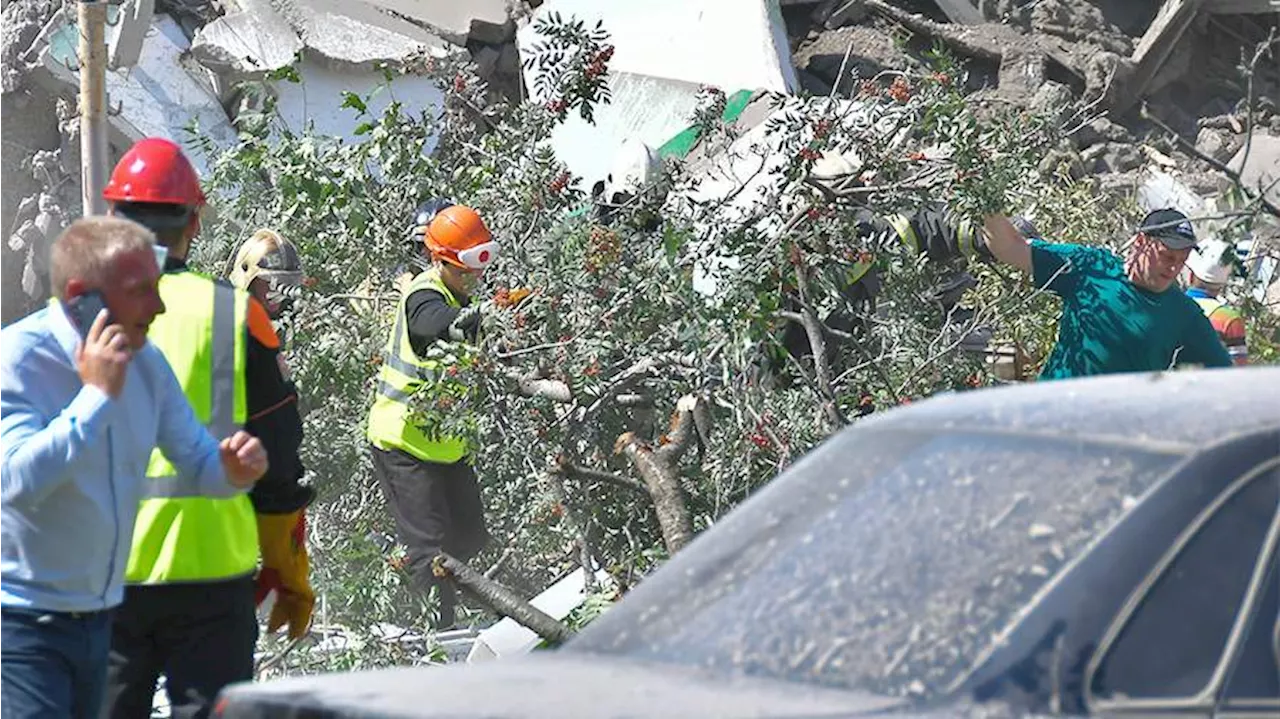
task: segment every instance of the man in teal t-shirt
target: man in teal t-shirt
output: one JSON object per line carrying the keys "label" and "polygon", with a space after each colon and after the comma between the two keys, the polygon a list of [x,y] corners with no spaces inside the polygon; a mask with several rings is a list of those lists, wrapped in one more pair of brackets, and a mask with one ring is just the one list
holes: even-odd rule
{"label": "man in teal t-shirt", "polygon": [[1060,296],[1063,303],[1057,342],[1040,375],[1043,380],[1122,372],[1163,371],[1176,364],[1231,367],[1230,357],[1201,309],[1176,286],[1176,279],[1196,241],[1190,221],[1178,210],[1164,209],[1150,212],[1139,228],[1124,260],[1105,248],[1051,243],[1035,238],[1028,244],[1004,216],[986,218],[987,246],[997,259],[1030,272],[1035,284]]}

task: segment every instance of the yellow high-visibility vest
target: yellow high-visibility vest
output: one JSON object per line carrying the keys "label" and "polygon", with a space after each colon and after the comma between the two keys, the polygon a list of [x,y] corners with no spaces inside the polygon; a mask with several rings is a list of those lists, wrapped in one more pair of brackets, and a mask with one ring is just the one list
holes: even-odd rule
{"label": "yellow high-visibility vest", "polygon": [[[151,455],[126,570],[127,584],[158,584],[222,580],[250,574],[256,569],[259,554],[256,516],[248,495],[228,487],[226,498],[200,495],[197,478],[181,475],[157,447]],[[242,428],[247,416],[245,373],[249,293],[190,270],[162,275],[159,290],[167,311],[155,318],[148,339],[165,355],[198,418],[218,441]]]}
{"label": "yellow high-visibility vest", "polygon": [[406,315],[406,300],[416,291],[427,289],[439,292],[450,307],[460,308],[461,304],[447,288],[436,268],[417,275],[403,290],[397,305],[394,325],[384,349],[382,364],[378,372],[374,403],[368,416],[367,439],[376,447],[386,450],[398,449],[424,461],[440,463],[454,463],[466,456],[469,450],[465,439],[450,437],[429,437],[410,420],[409,399],[427,383],[435,381],[447,367],[446,363],[419,358],[411,346]]}

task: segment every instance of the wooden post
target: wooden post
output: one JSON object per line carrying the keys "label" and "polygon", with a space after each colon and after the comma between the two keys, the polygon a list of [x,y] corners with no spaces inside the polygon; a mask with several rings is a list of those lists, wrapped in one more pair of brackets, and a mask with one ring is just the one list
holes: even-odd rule
{"label": "wooden post", "polygon": [[82,211],[85,216],[106,214],[106,204],[102,196],[108,170],[106,99],[106,77],[107,51],[105,36],[108,2],[104,1],[92,2],[81,0],[78,4],[80,99],[79,97],[82,183]]}

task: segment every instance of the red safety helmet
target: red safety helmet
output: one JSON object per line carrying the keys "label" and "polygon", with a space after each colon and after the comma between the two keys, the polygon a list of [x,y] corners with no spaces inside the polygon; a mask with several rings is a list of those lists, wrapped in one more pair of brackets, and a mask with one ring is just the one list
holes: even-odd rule
{"label": "red safety helmet", "polygon": [[164,138],[148,137],[134,144],[121,158],[104,189],[103,198],[109,201],[171,204],[197,208],[207,203],[196,171],[177,144]]}

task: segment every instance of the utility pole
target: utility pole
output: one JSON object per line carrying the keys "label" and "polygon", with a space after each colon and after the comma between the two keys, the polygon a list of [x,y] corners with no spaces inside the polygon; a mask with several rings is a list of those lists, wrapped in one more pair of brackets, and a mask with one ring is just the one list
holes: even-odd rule
{"label": "utility pole", "polygon": [[95,2],[80,0],[78,7],[80,98],[79,96],[83,212],[85,216],[106,214],[106,203],[101,196],[105,186],[108,160],[107,144],[106,83],[107,48],[105,38],[108,3],[104,0]]}

